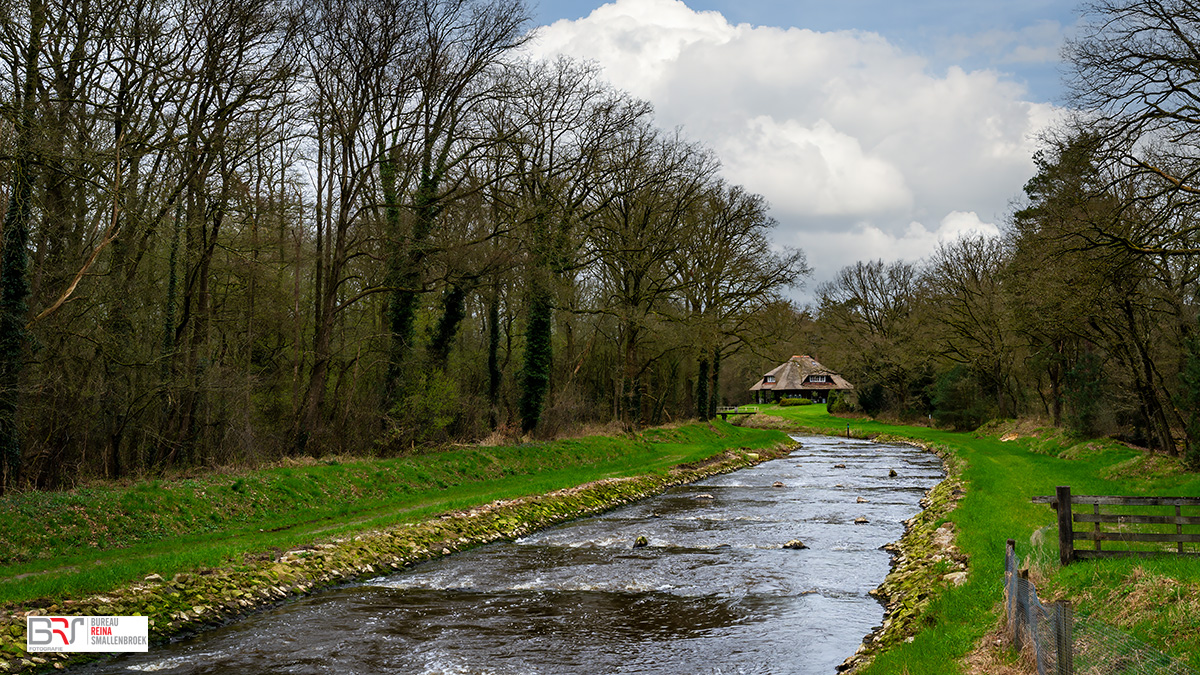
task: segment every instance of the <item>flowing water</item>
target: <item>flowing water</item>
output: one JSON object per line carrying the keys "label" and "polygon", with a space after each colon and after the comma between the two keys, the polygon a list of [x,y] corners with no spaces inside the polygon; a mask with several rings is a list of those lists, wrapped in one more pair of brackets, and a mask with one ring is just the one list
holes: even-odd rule
{"label": "flowing water", "polygon": [[[83,672],[235,673],[594,674],[623,673],[765,673],[830,674],[882,620],[883,607],[868,594],[889,572],[890,555],[879,548],[902,535],[903,521],[918,512],[921,495],[943,477],[939,459],[916,448],[826,437],[801,437],[802,447],[786,458],[705,480],[597,517],[579,520],[509,543],[494,544],[413,567],[406,571],[306,598],[182,642],[96,664]],[[807,550],[783,549],[783,543],[802,539]],[[632,548],[639,535],[647,538],[649,546]]]}

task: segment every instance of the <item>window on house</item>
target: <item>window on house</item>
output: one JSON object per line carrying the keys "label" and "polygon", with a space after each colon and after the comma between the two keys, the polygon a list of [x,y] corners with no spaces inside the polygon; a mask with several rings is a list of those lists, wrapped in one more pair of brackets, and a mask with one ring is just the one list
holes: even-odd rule
{"label": "window on house", "polygon": [[767,375],[766,377],[765,375],[765,382],[768,383],[774,383],[775,381],[775,377],[771,375]]}
{"label": "window on house", "polygon": [[827,375],[813,375],[808,378],[810,382],[818,383],[822,383],[827,382]]}

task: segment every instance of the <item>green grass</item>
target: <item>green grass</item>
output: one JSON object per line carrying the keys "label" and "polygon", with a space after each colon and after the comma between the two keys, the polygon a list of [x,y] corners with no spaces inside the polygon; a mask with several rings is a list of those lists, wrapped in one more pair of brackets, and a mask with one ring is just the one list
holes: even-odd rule
{"label": "green grass", "polygon": [[[958,545],[970,558],[969,582],[939,595],[924,617],[924,630],[911,642],[879,656],[866,673],[948,673],[997,622],[1001,600],[1006,539],[1016,539],[1018,555],[1045,562],[1038,569],[1047,576],[1042,595],[1057,595],[1074,601],[1078,613],[1092,615],[1200,668],[1200,566],[1194,558],[1115,559],[1081,562],[1058,568],[1056,534],[1051,532],[1046,544],[1035,546],[1030,541],[1035,531],[1055,523],[1055,512],[1048,506],[1029,503],[1032,496],[1053,494],[1057,485],[1069,485],[1076,494],[1200,496],[1200,475],[1183,472],[1176,463],[1107,441],[1078,444],[1055,430],[1001,443],[997,428],[968,435],[916,426],[892,425],[869,420],[848,420],[829,415],[825,406],[762,407],[763,414],[778,416],[815,432],[846,434],[847,424],[854,435],[893,434],[943,445],[966,461],[967,495],[949,518],[958,525]],[[1125,599],[1135,593],[1136,603]]]}
{"label": "green grass", "polygon": [[4,495],[0,507],[0,604],[46,598],[57,600],[103,592],[155,572],[165,577],[195,568],[239,565],[248,556],[262,555],[357,532],[414,522],[448,511],[565,488],[604,478],[666,472],[675,465],[706,459],[733,447],[766,448],[788,439],[778,431],[741,429],[721,422],[647,431],[636,437],[598,437],[497,447],[462,447],[405,458],[300,464],[249,472],[172,481],[150,481],[128,486],[105,486],[62,492],[30,492]]}

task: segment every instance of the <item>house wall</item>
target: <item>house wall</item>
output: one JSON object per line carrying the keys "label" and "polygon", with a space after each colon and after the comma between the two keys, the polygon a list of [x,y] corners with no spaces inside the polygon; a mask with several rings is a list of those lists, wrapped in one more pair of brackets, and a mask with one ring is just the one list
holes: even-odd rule
{"label": "house wall", "polygon": [[782,398],[807,398],[816,403],[826,403],[828,398],[829,390],[785,390],[781,391],[771,390],[759,390],[755,392],[755,403],[772,403],[777,402]]}

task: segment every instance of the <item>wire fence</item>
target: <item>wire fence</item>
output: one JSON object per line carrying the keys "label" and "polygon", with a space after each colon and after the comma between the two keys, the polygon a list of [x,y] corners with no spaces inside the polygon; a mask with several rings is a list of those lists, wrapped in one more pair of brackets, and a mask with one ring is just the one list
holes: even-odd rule
{"label": "wire fence", "polygon": [[1005,588],[1008,629],[1018,651],[1029,656],[1036,665],[1038,675],[1200,675],[1187,665],[1120,631],[1090,618],[1075,615],[1069,603],[1042,603],[1033,584],[1015,552],[1015,543],[1010,539],[1006,550],[1005,573]]}

